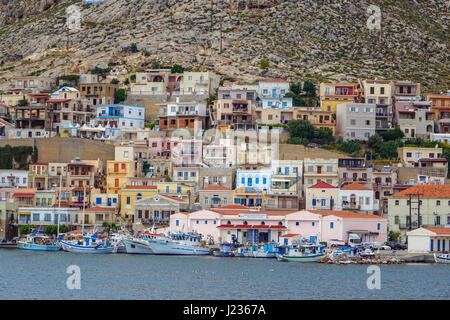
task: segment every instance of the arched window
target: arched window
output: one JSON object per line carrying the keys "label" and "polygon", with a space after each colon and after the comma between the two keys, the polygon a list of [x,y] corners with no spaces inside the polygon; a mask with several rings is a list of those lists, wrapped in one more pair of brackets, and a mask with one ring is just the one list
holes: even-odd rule
{"label": "arched window", "polygon": [[245,225],[248,225],[248,222],[246,221],[245,220],[243,224]]}
{"label": "arched window", "polygon": [[142,194],[140,193],[138,193],[136,197],[137,201],[138,200],[142,199]]}
{"label": "arched window", "polygon": [[262,220],[261,225],[265,225],[265,222],[263,221]]}
{"label": "arched window", "polygon": [[231,221],[227,221],[227,225],[231,225]]}

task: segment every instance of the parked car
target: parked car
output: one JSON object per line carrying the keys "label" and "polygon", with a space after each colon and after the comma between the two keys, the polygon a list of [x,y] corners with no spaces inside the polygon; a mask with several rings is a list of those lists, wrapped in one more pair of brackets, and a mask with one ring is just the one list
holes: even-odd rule
{"label": "parked car", "polygon": [[395,250],[406,250],[407,248],[407,246],[403,244],[391,241],[387,241],[389,242],[384,243],[392,249]]}
{"label": "parked car", "polygon": [[11,243],[17,243],[17,241],[21,238],[19,237],[14,237],[11,241]]}

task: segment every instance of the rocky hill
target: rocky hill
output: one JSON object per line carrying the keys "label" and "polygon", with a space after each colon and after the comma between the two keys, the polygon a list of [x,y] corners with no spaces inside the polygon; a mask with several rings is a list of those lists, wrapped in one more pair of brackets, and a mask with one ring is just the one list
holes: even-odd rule
{"label": "rocky hill", "polygon": [[[244,0],[109,0],[88,4],[78,0],[0,0],[0,87],[13,76],[23,74],[57,75],[84,72],[95,66],[104,67],[114,62],[125,67],[128,72],[134,72],[156,60],[168,65],[178,63],[193,70],[214,70],[226,80],[252,81],[265,77],[281,77],[301,80],[310,79],[317,81],[354,80],[360,77],[407,79],[423,83],[423,92],[444,91],[449,87],[448,12],[450,3],[446,0]],[[66,23],[66,9],[75,3],[81,10],[81,30],[68,30]],[[381,30],[368,30],[368,5],[378,5],[382,13]],[[123,48],[135,42],[140,52],[132,53]],[[268,69],[261,69],[261,60],[269,61]]]}

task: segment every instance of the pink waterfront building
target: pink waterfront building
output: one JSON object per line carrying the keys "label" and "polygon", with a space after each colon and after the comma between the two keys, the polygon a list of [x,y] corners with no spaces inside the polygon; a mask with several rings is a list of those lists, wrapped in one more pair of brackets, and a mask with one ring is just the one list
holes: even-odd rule
{"label": "pink waterfront building", "polygon": [[212,237],[215,242],[230,242],[235,238],[239,243],[270,242],[284,243],[286,238],[291,238],[295,235],[305,238],[318,241],[340,240],[347,241],[350,233],[358,234],[364,242],[387,242],[387,220],[377,215],[359,214],[348,211],[314,210],[288,211],[278,211],[272,210],[260,211],[252,210],[240,205],[230,205],[207,210],[202,210],[189,213],[181,212],[170,216],[170,232],[197,232],[206,237]]}

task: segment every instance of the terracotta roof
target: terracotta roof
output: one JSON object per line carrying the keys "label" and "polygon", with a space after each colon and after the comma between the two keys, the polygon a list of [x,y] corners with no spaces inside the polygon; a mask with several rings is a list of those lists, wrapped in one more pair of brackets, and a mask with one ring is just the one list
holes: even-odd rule
{"label": "terracotta roof", "polygon": [[431,231],[437,234],[450,234],[450,228],[433,228],[425,227],[424,229]]}
{"label": "terracotta roof", "polygon": [[332,188],[337,188],[329,184],[324,181],[321,181],[317,183],[316,184],[309,187],[310,188],[317,188],[321,189]]}
{"label": "terracotta roof", "polygon": [[268,216],[285,216],[292,213],[297,212],[299,211],[297,210],[288,211],[290,210],[277,211],[275,210],[257,211],[251,210],[247,207],[244,207],[244,209],[239,209],[231,210],[229,209],[223,210],[220,208],[213,209],[209,209],[209,211],[211,211],[224,215],[229,215],[250,214],[264,214]]}
{"label": "terracotta roof", "polygon": [[157,188],[157,186],[138,186],[128,185],[123,189],[151,189],[156,190]]}
{"label": "terracotta roof", "polygon": [[115,210],[110,208],[96,207],[92,207],[90,208],[86,208],[85,211],[88,212],[115,212]]}
{"label": "terracotta roof", "polygon": [[279,236],[281,237],[296,237],[300,235],[298,234],[286,234],[284,235]]}
{"label": "terracotta roof", "polygon": [[342,187],[341,186],[341,190],[359,190],[372,191],[372,189],[366,187],[358,183],[354,182],[354,183],[349,184]]}
{"label": "terracotta roof", "polygon": [[19,194],[25,193],[29,193],[33,194],[37,191],[36,190],[35,188],[16,188],[14,193],[21,193]]}
{"label": "terracotta roof", "polygon": [[176,197],[168,195],[162,193],[157,195],[164,197],[174,200],[175,200],[179,202],[186,202],[183,199]]}
{"label": "terracotta roof", "polygon": [[407,189],[399,192],[391,196],[391,198],[409,198],[409,194],[420,194],[421,199],[428,198],[450,199],[450,185],[416,185],[410,187]]}
{"label": "terracotta roof", "polygon": [[262,82],[287,82],[286,80],[278,78],[268,78],[270,79],[266,79],[259,81]]}
{"label": "terracotta roof", "polygon": [[230,191],[230,189],[224,186],[220,185],[209,185],[208,187],[202,190],[203,191]]}
{"label": "terracotta roof", "polygon": [[386,219],[382,217],[377,215],[355,213],[350,211],[343,211],[323,210],[307,210],[307,211],[325,216],[333,215],[336,216],[343,218],[353,218],[374,219]]}
{"label": "terracotta roof", "polygon": [[14,124],[8,122],[2,119],[0,119],[0,125],[4,126],[9,125],[9,126],[14,127]]}

